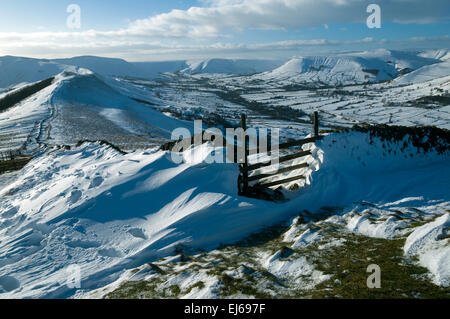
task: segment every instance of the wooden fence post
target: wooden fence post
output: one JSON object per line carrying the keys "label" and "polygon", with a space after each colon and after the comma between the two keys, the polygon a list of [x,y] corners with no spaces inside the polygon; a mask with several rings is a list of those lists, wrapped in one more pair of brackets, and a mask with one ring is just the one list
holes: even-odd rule
{"label": "wooden fence post", "polygon": [[242,113],[241,118],[241,127],[243,130],[244,137],[242,143],[243,143],[244,153],[244,163],[241,164],[241,185],[242,189],[240,189],[241,193],[246,194],[248,190],[248,155],[249,151],[248,148],[246,130],[247,130],[246,119],[246,115]]}
{"label": "wooden fence post", "polygon": [[318,111],[315,111],[314,114],[314,135],[315,137],[319,137],[319,118]]}

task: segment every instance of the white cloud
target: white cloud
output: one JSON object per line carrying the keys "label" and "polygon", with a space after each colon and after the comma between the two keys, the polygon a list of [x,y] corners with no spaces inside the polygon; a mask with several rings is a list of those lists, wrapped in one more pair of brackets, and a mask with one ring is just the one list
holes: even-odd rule
{"label": "white cloud", "polygon": [[[372,1],[348,0],[212,0],[209,7],[193,7],[187,10],[176,10],[163,14],[136,21],[130,25],[129,31],[136,34],[157,34],[161,37],[178,37],[211,38],[220,36],[223,32],[232,31],[242,31],[248,29],[276,30],[289,29],[325,25],[342,22],[365,22],[367,17],[366,8]],[[434,0],[431,5],[429,1],[415,0],[377,0],[377,4],[382,8],[383,21],[392,21],[404,23],[429,23],[450,18],[450,5],[448,0]]]}
{"label": "white cloud", "polygon": [[[211,53],[244,54],[258,50],[268,50],[286,51],[310,47],[327,47],[361,44],[376,44],[374,40],[369,38],[354,41],[312,40],[285,41],[261,44],[217,43],[224,40],[232,41],[230,33],[256,29],[273,30],[300,29],[304,27],[327,26],[332,23],[347,22],[359,22],[364,23],[367,17],[366,6],[374,1],[346,0],[204,0],[205,7],[193,7],[187,10],[176,10],[132,22],[126,28],[109,31],[90,30],[78,32],[56,32],[44,31],[27,33],[7,32],[0,33],[0,54],[27,55],[37,55],[51,57],[51,55],[106,54],[134,59],[132,53],[142,56],[152,54],[192,54]],[[432,6],[428,1],[416,0],[375,0],[381,7],[383,21],[394,21],[402,23],[428,23],[450,18],[450,13],[448,0],[434,0]],[[436,10],[441,7],[448,10]]]}

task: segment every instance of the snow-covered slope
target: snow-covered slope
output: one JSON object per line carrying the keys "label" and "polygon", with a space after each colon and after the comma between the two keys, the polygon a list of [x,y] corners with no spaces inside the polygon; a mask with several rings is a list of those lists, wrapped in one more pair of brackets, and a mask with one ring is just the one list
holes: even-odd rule
{"label": "snow-covered slope", "polygon": [[415,229],[408,237],[405,244],[404,249],[405,254],[410,255],[418,255],[421,264],[431,270],[434,275],[434,282],[439,285],[450,287],[450,249],[448,248],[449,240],[445,240],[448,235],[450,227],[450,214],[447,213],[433,221]]}
{"label": "snow-covered slope", "polygon": [[273,60],[244,60],[222,59],[207,59],[209,60],[193,61],[187,61],[188,67],[182,70],[183,73],[194,74],[223,74],[244,75],[248,75],[270,71],[282,65],[283,61]]}
{"label": "snow-covered slope", "polygon": [[0,114],[0,135],[4,138],[0,139],[0,150],[14,150],[22,147],[30,151],[41,145],[62,145],[75,144],[81,140],[106,140],[119,146],[127,148],[143,147],[170,139],[172,130],[181,127],[191,128],[192,124],[177,120],[167,116],[145,104],[140,103],[128,97],[106,83],[103,77],[88,70],[65,65],[65,71],[58,75],[52,85],[15,105],[15,106]]}
{"label": "snow-covered slope", "polygon": [[397,78],[394,81],[399,84],[420,83],[426,82],[450,76],[450,59],[442,62],[422,67],[412,72]]}
{"label": "snow-covered slope", "polygon": [[[86,108],[86,112],[96,113],[100,114],[103,119],[96,124],[99,126],[106,124],[101,122],[112,123],[132,134],[141,135],[150,137],[170,139],[171,133],[176,128],[183,127],[187,124],[165,115],[151,108],[147,105],[139,103],[126,96],[123,95],[104,82],[100,76],[93,74],[79,75],[67,79],[55,94],[53,102],[58,106],[60,114],[66,106],[74,106],[83,114],[82,110],[84,105]],[[105,134],[105,131],[96,127],[100,134]],[[80,136],[87,136],[86,131],[82,135],[80,131]],[[68,119],[72,124],[75,119]],[[66,134],[58,134],[63,137]],[[80,126],[79,130],[84,128]]]}
{"label": "snow-covered slope", "polygon": [[400,206],[419,207],[436,216],[444,215],[450,201],[447,186],[450,172],[447,168],[450,155],[446,152],[440,155],[432,149],[425,153],[412,146],[408,137],[398,142],[384,142],[365,133],[350,132],[330,135],[317,145],[307,145],[313,152],[306,188],[300,190],[290,202],[280,204],[261,201],[237,196],[236,181],[239,170],[235,164],[206,164],[205,160],[214,148],[204,145],[180,155],[189,161],[176,165],[170,153],[138,151],[124,156],[111,149],[94,144],[86,144],[71,150],[50,151],[29,163],[17,179],[0,191],[0,297],[71,297],[76,291],[66,285],[68,266],[77,265],[81,268],[81,291],[77,291],[78,296],[117,280],[123,272],[172,253],[178,245],[207,249],[238,240],[253,232],[296,214],[305,209],[313,213],[323,206],[352,208],[355,202],[368,201],[384,205],[386,213]]}
{"label": "snow-covered slope", "polygon": [[428,54],[420,51],[401,51],[382,49],[376,50],[359,52],[355,53],[343,54],[343,56],[349,55],[361,57],[367,59],[378,59],[383,61],[390,65],[392,65],[401,73],[403,73],[418,69],[424,66],[433,64],[439,62],[443,52],[429,51]]}
{"label": "snow-covered slope", "polygon": [[424,51],[418,54],[418,55],[422,57],[440,60],[444,61],[450,59],[450,50],[446,49],[440,49],[438,50],[430,50]]}

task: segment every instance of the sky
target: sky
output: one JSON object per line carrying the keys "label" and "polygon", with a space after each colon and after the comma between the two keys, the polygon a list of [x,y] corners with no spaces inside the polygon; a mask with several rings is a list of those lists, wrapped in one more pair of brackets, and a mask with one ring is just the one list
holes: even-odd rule
{"label": "sky", "polygon": [[[199,59],[219,57],[228,58],[257,58],[278,59],[301,55],[383,48],[392,49],[429,49],[450,48],[450,1],[446,0],[263,0],[103,0],[17,0],[11,1],[1,0],[0,5],[0,56],[9,55],[42,58],[59,58],[86,55],[92,55],[121,58],[131,61],[143,61]],[[367,20],[375,11],[366,12],[369,4],[377,4],[380,13],[379,28],[369,28]]]}

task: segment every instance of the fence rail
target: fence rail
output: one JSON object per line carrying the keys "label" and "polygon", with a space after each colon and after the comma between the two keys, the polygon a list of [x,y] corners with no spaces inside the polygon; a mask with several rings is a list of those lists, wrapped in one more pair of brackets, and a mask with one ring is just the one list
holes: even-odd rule
{"label": "fence rail", "polygon": [[305,163],[300,164],[279,169],[276,171],[270,173],[266,173],[257,175],[250,176],[248,177],[248,181],[250,182],[263,179],[274,176],[280,174],[292,171],[303,168],[305,168],[309,167],[309,164]]}
{"label": "fence rail", "polygon": [[295,181],[302,179],[305,179],[305,177],[301,175],[300,175],[298,176],[297,176],[281,180],[268,183],[264,183],[260,184],[261,186],[266,187],[271,187],[280,185]]}

